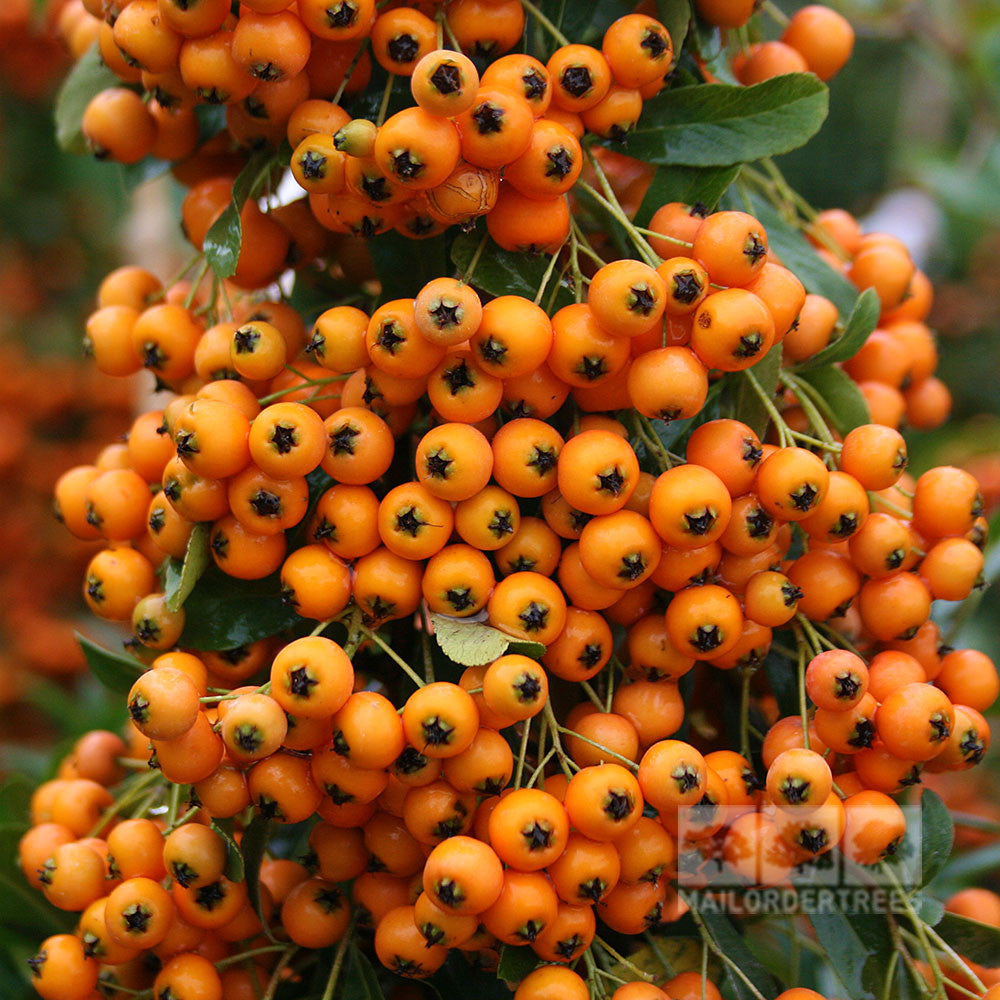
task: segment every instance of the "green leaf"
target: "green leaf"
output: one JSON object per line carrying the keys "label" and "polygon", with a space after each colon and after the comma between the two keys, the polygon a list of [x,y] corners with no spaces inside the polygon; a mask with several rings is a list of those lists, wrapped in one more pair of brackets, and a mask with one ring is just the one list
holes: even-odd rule
{"label": "green leaf", "polygon": [[434,278],[444,275],[449,271],[445,237],[441,235],[417,241],[390,230],[367,241],[376,273],[382,286],[380,300],[384,302],[394,299],[415,297],[422,287]]}
{"label": "green leaf", "polygon": [[506,652],[513,638],[483,622],[465,621],[434,613],[430,617],[437,642],[441,649],[453,662],[466,666],[482,665],[490,663]]}
{"label": "green leaf", "polygon": [[892,947],[892,943],[884,926],[881,934],[872,932],[869,915],[846,914],[836,909],[823,910],[810,914],[810,920],[816,932],[818,942],[826,951],[831,964],[850,997],[856,1000],[873,1000],[881,984]]}
{"label": "green leaf", "polygon": [[496,977],[514,985],[518,983],[537,967],[539,963],[539,958],[531,948],[526,946],[513,946],[504,944],[501,948],[500,959]]}
{"label": "green leaf", "polygon": [[877,294],[873,289],[866,289],[858,298],[849,316],[842,335],[816,354],[796,367],[796,371],[803,372],[852,358],[861,347],[877,325],[881,307]]}
{"label": "green leaf", "polygon": [[[774,996],[777,990],[771,977],[757,958],[749,949],[743,937],[739,934],[728,916],[723,913],[705,911],[699,915],[702,924],[723,953],[729,957],[764,996]],[[755,1000],[754,996],[743,981],[726,970],[733,995],[740,1000]]]}
{"label": "green leaf", "polygon": [[690,205],[701,203],[709,210],[713,210],[726,190],[739,174],[741,166],[737,164],[718,167],[690,167],[680,166],[658,167],[648,190],[636,214],[635,221],[638,226],[646,227],[657,209],[668,202],[679,202]]}
{"label": "green leaf", "polygon": [[57,141],[62,151],[74,153],[87,153],[87,147],[82,131],[82,118],[87,106],[93,97],[107,88],[121,86],[121,82],[116,76],[102,61],[96,41],[87,52],[80,58],[64,81],[56,98],[54,115]]}
{"label": "green leaf", "polygon": [[275,164],[275,154],[271,149],[265,148],[253,153],[234,181],[232,199],[230,203],[208,230],[203,243],[205,256],[213,271],[220,278],[229,278],[235,273],[242,245],[242,226],[240,214],[248,199],[253,196]]}
{"label": "green leaf", "polygon": [[929,789],[924,789],[920,801],[920,824],[921,876],[922,884],[926,885],[940,872],[950,855],[954,838],[954,825],[948,808],[937,794]]}
{"label": "green leaf", "polygon": [[202,574],[211,562],[208,545],[210,524],[198,523],[194,527],[190,536],[183,561],[174,559],[169,560],[164,581],[167,608],[173,612],[178,611],[184,604]]}
{"label": "green leaf", "polygon": [[989,968],[1000,967],[1000,928],[955,914],[946,912],[935,930],[964,958]]}
{"label": "green leaf", "polygon": [[280,582],[277,574],[255,581],[238,580],[210,567],[199,579],[192,592],[186,608],[185,628],[181,640],[182,646],[203,650],[222,650],[233,649],[279,633],[302,621],[294,609],[283,604],[280,598]]}
{"label": "green leaf", "polygon": [[857,384],[840,368],[831,365],[826,367],[803,372],[800,376],[801,380],[814,387],[822,398],[822,406],[819,400],[814,400],[830,423],[843,435],[861,424],[870,423],[871,419],[866,400]]}
{"label": "green leaf", "polygon": [[689,0],[656,0],[656,16],[667,29],[673,46],[674,58],[674,63],[676,63],[687,36],[691,22],[692,16]]}
{"label": "green leaf", "polygon": [[378,980],[376,972],[371,962],[355,943],[349,947],[343,975],[343,997],[347,1000],[384,1000],[384,994]]}
{"label": "green leaf", "polygon": [[716,81],[734,85],[740,85],[732,71],[730,57],[726,42],[726,35],[723,30],[706,22],[698,17],[694,17],[691,33],[694,43],[694,47],[704,64],[704,68],[698,67],[705,81],[713,77]]}
{"label": "green leaf", "polygon": [[225,819],[212,819],[211,828],[223,838],[226,846],[226,860],[223,875],[232,882],[243,882],[245,875],[244,858],[239,846],[233,837],[234,822],[231,818]]}
{"label": "green leaf", "polygon": [[701,167],[722,166],[752,161],[790,151],[802,145],[817,132],[826,117],[828,98],[826,86],[810,73],[786,74],[749,87],[724,84],[710,84],[666,90],[646,103],[637,128],[629,134],[626,144],[628,154],[651,163]]}
{"label": "green leaf", "polygon": [[17,825],[26,826],[28,821],[30,802],[32,791],[32,784],[24,775],[15,774],[6,776],[0,788],[0,825]]}
{"label": "green leaf", "polygon": [[631,12],[635,5],[629,0],[592,0],[586,4],[577,0],[566,0],[560,28],[570,40],[591,43],[599,40],[611,23],[620,17]]}
{"label": "green leaf", "polygon": [[845,321],[855,307],[857,291],[844,275],[835,270],[819,257],[815,249],[806,239],[798,228],[786,220],[771,204],[760,197],[751,197],[751,205],[754,215],[764,226],[767,233],[769,246],[781,260],[784,265],[795,273],[808,292],[825,296],[835,305]]}
{"label": "green leaf", "polygon": [[76,638],[84,653],[89,669],[105,687],[116,693],[127,694],[136,680],[144,671],[142,665],[130,657],[103,649],[79,633],[75,633]]}
{"label": "green leaf", "polygon": [[[550,256],[510,252],[502,249],[488,239],[478,260],[472,280],[473,285],[495,296],[508,295],[520,295],[533,301],[549,264]],[[467,271],[482,239],[482,233],[475,230],[457,237],[452,244],[451,259],[458,271],[463,274]],[[560,286],[553,308],[557,309],[574,301],[572,294],[564,286]],[[541,304],[546,305],[556,285],[556,273],[550,279]]]}
{"label": "green leaf", "polygon": [[918,892],[913,899],[914,904],[918,914],[925,924],[932,927],[936,926],[941,920],[945,913],[944,904],[937,898]]}
{"label": "green leaf", "polygon": [[[740,372],[734,372],[725,376],[722,392],[722,408],[724,415],[734,416],[752,428],[758,436],[763,437],[770,421],[767,409],[747,377]],[[773,399],[777,388],[781,368],[782,346],[778,344],[771,348],[767,355],[750,369],[766,394]]]}
{"label": "green leaf", "polygon": [[266,928],[267,924],[261,908],[260,869],[268,843],[271,821],[258,813],[244,830],[240,845],[240,852],[242,856],[243,872],[247,887],[248,900]]}

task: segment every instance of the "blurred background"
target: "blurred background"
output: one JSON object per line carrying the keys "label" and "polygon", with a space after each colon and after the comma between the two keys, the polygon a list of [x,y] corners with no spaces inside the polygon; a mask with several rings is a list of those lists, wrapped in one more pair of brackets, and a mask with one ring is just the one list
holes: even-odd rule
{"label": "blurred background", "polygon": [[[10,778],[16,774],[34,782],[53,774],[61,754],[88,728],[119,726],[122,708],[87,675],[72,630],[98,631],[78,595],[89,548],[69,535],[51,516],[51,490],[60,472],[92,460],[103,445],[124,433],[147,386],[148,375],[133,381],[100,376],[81,356],[82,328],[100,278],[121,262],[142,263],[166,279],[177,264],[179,243],[164,218],[175,194],[169,175],[139,185],[136,173],[58,151],[52,127],[53,96],[70,63],[54,34],[60,0],[0,0],[0,503],[0,780],[7,778],[1,805],[13,807],[28,786]],[[852,60],[832,83],[830,119],[808,146],[779,161],[789,181],[816,209],[841,206],[865,219],[865,226],[901,236],[936,285],[932,325],[940,335],[940,374],[954,394],[953,420],[939,430],[910,435],[913,472],[944,462],[963,465],[980,478],[991,518],[1000,501],[1000,1],[862,2],[833,4],[853,22],[859,37]],[[991,774],[1000,770],[995,752],[983,768],[953,776],[938,787],[954,810],[984,816],[986,823],[959,827],[964,844],[996,841],[1000,809],[985,790]],[[935,609],[954,646],[974,645],[1000,658],[1000,595],[990,588],[959,610]],[[997,545],[986,563],[990,580],[1000,575]],[[763,34],[776,38],[781,28],[768,18],[765,4]],[[787,14],[797,5],[779,0]]]}

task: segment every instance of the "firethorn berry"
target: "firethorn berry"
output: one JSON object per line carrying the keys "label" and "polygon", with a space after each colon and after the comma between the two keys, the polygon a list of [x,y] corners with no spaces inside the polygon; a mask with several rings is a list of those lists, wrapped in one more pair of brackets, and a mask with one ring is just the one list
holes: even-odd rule
{"label": "firethorn berry", "polygon": [[705,297],[695,313],[690,343],[691,347],[706,367],[729,371],[738,371],[752,366],[767,353],[775,339],[774,319],[765,302],[752,292],[742,288],[728,288]]}
{"label": "firethorn berry", "polygon": [[655,270],[639,261],[621,260],[604,266],[595,274],[588,289],[588,303],[599,324],[608,332],[615,336],[626,337],[635,336],[646,331],[656,324],[662,315],[665,307],[666,290],[663,280]]}
{"label": "firethorn berry", "polygon": [[639,474],[638,461],[630,443],[611,431],[593,430],[580,433],[568,440],[558,456],[557,479],[560,492],[570,505],[588,514],[608,514],[621,509],[635,490]]}
{"label": "firethorn berry", "polygon": [[67,934],[58,934],[49,937],[42,942],[38,952],[27,961],[31,972],[31,982],[36,992],[46,1000],[86,1000],[96,988],[99,970],[98,961],[86,954],[85,945],[78,936]]}
{"label": "firethorn berry", "polygon": [[781,448],[764,459],[757,472],[756,487],[761,503],[771,515],[785,521],[800,521],[809,516],[824,498],[829,486],[829,472],[820,458],[805,449],[795,447]]}
{"label": "firethorn berry", "polygon": [[666,615],[667,632],[671,642],[678,651],[696,659],[707,655],[722,656],[735,646],[740,637],[743,619],[739,603],[732,593],[723,587],[714,584],[702,587],[688,587],[676,593],[667,608]]}
{"label": "firethorn berry", "polygon": [[130,719],[137,728],[151,739],[174,739],[186,733],[194,723],[200,709],[198,689],[187,675],[172,667],[160,667],[147,672],[134,683],[127,698]]}
{"label": "firethorn berry", "polygon": [[869,673],[868,668],[860,657],[845,650],[827,650],[810,659],[805,676],[806,692],[818,708],[834,711],[846,710],[855,706],[863,697],[868,688]]}
{"label": "firethorn berry", "polygon": [[287,645],[275,656],[270,670],[271,696],[289,713],[310,718],[321,718],[334,715],[350,697],[354,682],[354,672],[351,662],[338,644],[321,636],[312,636],[295,640]]}
{"label": "firethorn berry", "polygon": [[821,755],[812,750],[792,748],[778,755],[767,769],[766,789],[771,802],[780,807],[793,807],[800,811],[809,808],[816,808],[823,804],[831,792],[833,779],[829,766]]}
{"label": "firethorn berry", "polygon": [[639,763],[637,778],[645,800],[661,813],[697,803],[704,793],[707,780],[707,765],[702,755],[691,745],[679,740],[661,740],[649,747]]}
{"label": "firethorn berry", "polygon": [[643,415],[666,421],[689,418],[700,412],[708,393],[708,370],[693,351],[683,346],[668,346],[645,352],[634,360],[628,371],[627,388],[632,405]]}
{"label": "firethorn berry", "polygon": [[544,708],[548,695],[548,683],[546,673],[539,664],[527,657],[517,654],[506,654],[489,665],[483,677],[483,698],[490,710],[498,715],[517,720],[531,718]]}
{"label": "firethorn berry", "polygon": [[680,549],[700,548],[720,538],[728,525],[732,509],[730,494],[722,480],[708,469],[698,465],[679,465],[662,473],[655,482],[650,497],[649,511],[651,524],[665,544]]}

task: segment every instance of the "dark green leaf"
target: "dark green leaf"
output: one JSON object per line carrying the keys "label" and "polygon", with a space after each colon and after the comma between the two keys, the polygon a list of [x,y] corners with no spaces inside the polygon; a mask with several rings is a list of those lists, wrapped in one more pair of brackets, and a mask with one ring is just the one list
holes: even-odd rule
{"label": "dark green leaf", "polygon": [[566,0],[561,26],[563,32],[572,42],[581,41],[591,43],[600,39],[606,29],[615,20],[633,10],[635,4],[627,0],[592,0],[586,4],[577,0]]}
{"label": "dark green leaf", "polygon": [[493,972],[487,972],[473,967],[462,953],[453,948],[444,965],[427,983],[442,1000],[455,1000],[459,998],[474,1000],[511,1000],[512,995],[506,983]]}
{"label": "dark green leaf", "polygon": [[921,919],[929,926],[936,926],[945,914],[944,904],[938,899],[919,892],[912,900]]}
{"label": "dark green leaf", "polygon": [[229,278],[235,273],[241,249],[242,237],[241,211],[249,198],[254,196],[275,163],[275,154],[268,148],[254,152],[234,181],[232,199],[230,203],[209,229],[204,239],[203,248],[206,259],[217,276],[221,278]]}
{"label": "dark green leaf", "polygon": [[343,975],[343,988],[342,997],[346,1000],[384,1000],[384,995],[372,963],[356,944],[352,944],[349,949]]}
{"label": "dark green leaf", "polygon": [[1000,928],[952,913],[945,913],[935,929],[962,957],[991,969],[1000,966]]}
{"label": "dark green leaf", "polygon": [[[550,256],[508,252],[488,239],[475,268],[472,284],[494,296],[510,294],[523,296],[533,301],[550,261]],[[482,234],[475,230],[469,233],[462,234],[454,240],[451,250],[452,261],[460,274],[466,272],[482,239]],[[553,308],[557,309],[574,301],[568,290],[561,286]],[[547,303],[555,284],[557,275],[552,275],[543,298],[543,305]]]}
{"label": "dark green leaf", "polygon": [[541,643],[525,640],[512,639],[509,644],[507,651],[512,654],[518,654],[539,660],[545,655],[546,649],[545,645]]}
{"label": "dark green leaf", "polygon": [[211,562],[208,545],[210,526],[206,523],[198,523],[194,527],[190,536],[183,561],[174,559],[169,560],[164,580],[167,608],[174,613],[182,607],[201,576]]}
{"label": "dark green leaf", "polygon": [[500,961],[497,971],[498,978],[513,984],[518,983],[537,967],[539,963],[539,958],[531,948],[526,946],[519,946],[503,945],[501,949]]}
{"label": "dark green leaf", "polygon": [[749,87],[715,84],[669,89],[647,102],[637,128],[629,135],[626,145],[628,154],[652,163],[701,167],[722,166],[752,161],[786,152],[804,144],[821,126],[827,111],[827,87],[811,74],[787,74]]}
{"label": "dark green leaf", "polygon": [[771,691],[777,702],[779,710],[783,716],[798,714],[798,690],[797,673],[795,664],[776,650],[772,649],[764,661],[764,669]]}
{"label": "dark green leaf", "polygon": [[90,670],[106,688],[116,693],[127,694],[138,677],[144,672],[142,665],[130,657],[103,649],[77,632],[76,637],[82,649]]}
{"label": "dark green leaf", "polygon": [[[741,372],[734,372],[725,376],[722,392],[722,410],[725,415],[736,417],[750,427],[762,438],[770,421],[767,409],[748,377]],[[771,348],[767,355],[750,369],[766,395],[773,399],[778,383],[781,365],[782,349],[780,343]]]}
{"label": "dark green leaf", "polygon": [[881,934],[873,933],[865,923],[870,917],[844,913],[833,909],[823,909],[810,915],[810,920],[816,932],[818,942],[824,948],[837,975],[852,1000],[873,1000],[882,981],[893,945],[885,928]]}
{"label": "dark green leaf", "polygon": [[814,400],[829,422],[843,435],[859,425],[869,423],[871,419],[866,400],[855,382],[841,369],[832,365],[822,368],[809,370],[800,375],[801,380],[814,387],[820,395],[821,400]]}
{"label": "dark green leaf", "polygon": [[726,43],[726,35],[721,29],[708,23],[697,16],[693,19],[691,30],[694,46],[703,64],[697,67],[702,77],[707,81],[712,80],[738,86],[738,81],[732,71],[730,56]]}
{"label": "dark green leaf", "polygon": [[180,645],[203,650],[226,650],[249,644],[292,627],[301,621],[294,609],[283,604],[280,598],[280,582],[277,575],[254,581],[241,581],[211,568],[197,581],[186,609],[186,621]]}
{"label": "dark green leaf", "polygon": [[[760,992],[767,996],[774,996],[777,991],[774,982],[755,955],[750,951],[744,939],[737,931],[727,914],[707,911],[700,914],[701,922],[722,952],[728,956],[741,970]],[[741,979],[727,973],[733,994],[740,1000],[753,1000],[753,995]]]}
{"label": "dark green leaf", "polygon": [[954,825],[948,808],[937,794],[929,789],[924,789],[920,802],[920,824],[921,884],[926,885],[940,872],[950,855],[954,838]]}
{"label": "dark green leaf", "polygon": [[978,880],[1000,867],[1000,843],[993,843],[953,858],[941,872],[935,886],[940,891],[955,891],[970,883]]}
{"label": "dark green leaf", "polygon": [[226,846],[226,859],[225,868],[223,873],[225,877],[234,882],[243,882],[245,875],[245,871],[243,855],[233,836],[234,823],[232,819],[212,819],[211,828],[222,837]]}
{"label": "dark green leaf", "polygon": [[656,16],[667,29],[671,39],[673,47],[675,64],[686,39],[692,16],[689,0],[656,0]]}
{"label": "dark green leaf", "polygon": [[131,190],[146,182],[162,175],[169,171],[171,164],[167,161],[152,156],[148,156],[134,164],[123,164],[119,165],[122,178],[122,182],[126,189]]}
{"label": "dark green leaf", "polygon": [[858,298],[848,318],[842,335],[828,345],[822,350],[796,367],[797,371],[803,372],[852,358],[857,352],[877,325],[881,307],[879,299],[874,289],[866,289]]}
{"label": "dark green leaf", "polygon": [[787,221],[770,203],[759,197],[752,197],[751,204],[754,216],[765,226],[769,244],[784,265],[794,272],[808,292],[825,296],[835,305],[844,321],[856,306],[857,290],[842,274],[834,270],[818,256],[815,249],[805,238],[799,229]]}
{"label": "dark green leaf", "polygon": [[722,195],[738,175],[741,167],[737,165],[703,168],[679,166],[659,167],[655,170],[652,182],[636,214],[635,223],[646,228],[656,209],[669,202],[679,202],[690,205],[700,203],[710,210],[714,209]]}
{"label": "dark green leaf", "polygon": [[63,83],[57,96],[54,111],[57,142],[63,151],[74,153],[86,153],[87,149],[81,126],[84,112],[91,99],[102,91],[110,87],[121,86],[121,82],[101,59],[96,41],[91,47],[77,62]]}
{"label": "dark green leaf", "polygon": [[393,230],[367,240],[376,273],[382,286],[381,302],[399,298],[413,298],[427,282],[448,272],[445,236],[441,235],[416,241]]}
{"label": "dark green leaf", "polygon": [[5,778],[0,788],[0,825],[11,824],[20,824],[25,825],[28,821],[30,800],[32,793],[32,783],[22,775],[14,774]]}
{"label": "dark green leaf", "polygon": [[266,928],[267,924],[261,908],[260,877],[260,869],[268,843],[271,821],[258,813],[244,830],[240,845],[240,850],[243,862],[243,872],[247,887],[248,900]]}

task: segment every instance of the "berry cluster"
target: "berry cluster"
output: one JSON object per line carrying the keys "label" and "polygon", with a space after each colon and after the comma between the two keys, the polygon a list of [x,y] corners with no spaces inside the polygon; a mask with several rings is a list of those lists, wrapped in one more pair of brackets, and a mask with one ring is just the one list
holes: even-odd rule
{"label": "berry cluster", "polygon": [[[156,1000],[274,997],[284,985],[300,992],[319,951],[335,946],[324,996],[332,997],[345,962],[364,966],[359,941],[392,973],[420,980],[455,961],[491,970],[521,956],[517,1000],[601,997],[654,1000],[721,996],[706,972],[654,979],[630,959],[634,938],[684,919],[703,929],[691,899],[722,873],[737,889],[781,885],[832,860],[884,872],[908,829],[896,796],[927,772],[971,769],[990,744],[985,712],[1000,686],[988,656],[943,647],[931,603],[966,599],[981,578],[986,528],[977,481],[950,465],[909,477],[902,425],[935,426],[949,410],[926,323],[932,290],[898,240],[861,231],[843,211],[802,220],[833,287],[861,292],[847,334],[839,308],[777,259],[760,219],[743,211],[664,203],[640,229],[619,201],[616,181],[650,187],[645,168],[589,149],[596,136],[626,132],[672,63],[672,41],[660,22],[632,12],[609,26],[600,49],[561,43],[546,62],[515,52],[526,17],[559,33],[533,4],[511,0],[455,0],[440,9],[307,0],[241,5],[138,0],[98,11],[106,61],[147,88],[174,124],[199,100],[226,102],[229,139],[290,142],[290,172],[308,195],[279,208],[257,193],[277,182],[289,156],[265,158],[247,199],[236,197],[232,149],[205,147],[176,168],[188,188],[181,211],[185,235],[203,253],[196,278],[165,283],[137,266],[107,276],[86,326],[86,346],[100,372],[121,378],[148,368],[169,398],[136,419],[124,445],[66,473],[55,487],[58,515],[76,537],[106,542],[85,571],[84,596],[98,617],[131,624],[130,658],[88,650],[127,687],[128,739],[94,732],[36,794],[20,854],[23,871],[56,907],[82,914],[77,933],[48,939],[31,966],[45,1000],[83,1000],[151,989]],[[331,255],[329,230],[375,237],[384,230],[453,239],[482,214],[486,233],[461,274],[411,282],[410,297],[389,297],[349,252]],[[127,162],[158,142],[137,91],[105,92],[83,116],[90,143]],[[372,122],[340,108],[341,85],[362,87],[368,49],[390,75],[409,75],[415,106]],[[226,614],[219,592],[279,623],[242,642],[191,626],[202,600]],[[488,261],[532,265],[525,248],[552,255],[533,299],[476,271]],[[306,313],[278,294],[300,274],[336,273],[351,289]],[[235,274],[222,273],[216,229],[224,214],[240,220]],[[810,365],[847,387],[853,414],[830,405]],[[569,189],[574,188],[600,223],[570,218]],[[737,731],[725,728],[722,703],[736,704]],[[459,50],[498,57],[482,71]],[[820,994],[793,986],[783,1000],[815,1000]]]}

